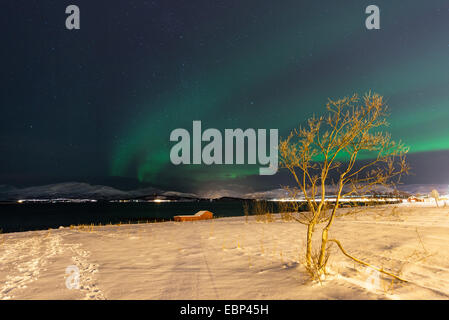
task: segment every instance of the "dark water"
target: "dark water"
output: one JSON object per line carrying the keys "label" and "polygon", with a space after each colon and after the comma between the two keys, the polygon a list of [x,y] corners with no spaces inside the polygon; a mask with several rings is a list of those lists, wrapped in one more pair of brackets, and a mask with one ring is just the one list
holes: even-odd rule
{"label": "dark water", "polygon": [[62,226],[66,226],[82,224],[98,224],[138,222],[157,221],[172,219],[176,215],[189,215],[201,210],[208,210],[214,213],[215,217],[238,216],[244,215],[242,201],[229,201],[221,202],[197,201],[193,202],[145,203],[110,203],[106,202],[102,203],[46,203],[0,204],[0,228],[4,233],[21,231],[40,230]]}
{"label": "dark water", "polygon": [[[150,202],[132,203],[114,203],[108,202],[86,203],[19,203],[0,204],[0,229],[2,233],[36,230],[44,230],[61,226],[66,226],[84,224],[107,224],[147,222],[170,220],[176,215],[191,215],[201,210],[207,210],[213,212],[215,217],[243,216],[245,212],[243,208],[245,201],[213,201],[177,202],[155,203]],[[268,206],[271,213],[286,209],[279,209],[280,203],[270,202]],[[255,214],[251,208],[255,202],[250,202],[250,214]],[[300,211],[306,210],[305,202],[300,209]],[[354,205],[367,205],[363,203],[354,203]],[[386,204],[385,201],[379,204]]]}

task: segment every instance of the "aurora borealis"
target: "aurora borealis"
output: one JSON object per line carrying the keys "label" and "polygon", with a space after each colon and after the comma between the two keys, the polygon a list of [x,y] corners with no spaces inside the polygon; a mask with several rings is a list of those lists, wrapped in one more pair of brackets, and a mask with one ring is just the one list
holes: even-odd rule
{"label": "aurora borealis", "polygon": [[[408,178],[413,183],[449,183],[449,103],[449,3],[443,0],[377,1],[245,1],[230,0],[214,1],[99,1],[56,1],[6,0],[2,2],[1,19],[3,40],[2,61],[2,95],[0,184],[28,184],[72,180],[90,180],[122,177],[165,188],[189,191],[247,185],[254,190],[277,186],[282,182],[282,173],[270,178],[257,177],[258,165],[208,166],[203,165],[175,166],[169,162],[170,132],[177,128],[191,128],[192,121],[200,119],[207,128],[277,128],[282,136],[312,115],[322,112],[327,99],[373,90],[385,97],[391,112],[389,132],[410,146],[410,159],[414,175]],[[68,31],[64,28],[65,6],[74,3],[81,9],[81,30]],[[374,3],[381,9],[381,30],[365,29],[365,7]]]}

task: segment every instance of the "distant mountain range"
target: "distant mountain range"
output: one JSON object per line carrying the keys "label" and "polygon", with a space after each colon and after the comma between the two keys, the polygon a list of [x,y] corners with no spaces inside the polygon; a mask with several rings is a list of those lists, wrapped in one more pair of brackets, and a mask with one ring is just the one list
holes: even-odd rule
{"label": "distant mountain range", "polygon": [[[92,185],[87,183],[75,182],[68,182],[34,187],[18,188],[12,186],[0,185],[0,201],[27,199],[85,199],[108,200],[135,199],[147,200],[160,199],[180,200],[207,199],[221,199],[225,200],[236,199],[276,199],[288,197],[288,195],[284,189],[277,189],[258,192],[254,192],[244,193],[231,190],[220,190],[212,191],[202,194],[186,193],[174,191],[166,191],[150,187],[141,189],[126,191],[103,185]],[[428,184],[424,185],[414,184],[408,185],[401,185],[397,188],[405,193],[427,195],[435,188],[441,194],[449,194],[449,185],[435,184]],[[378,193],[389,193],[394,190],[390,188],[380,187],[375,190]]]}
{"label": "distant mountain range", "polygon": [[60,198],[73,199],[85,199],[108,200],[133,199],[153,199],[157,197],[168,199],[176,199],[187,198],[185,199],[197,198],[197,195],[189,193],[184,193],[173,191],[165,191],[150,187],[142,189],[127,191],[120,190],[112,187],[100,185],[91,185],[87,183],[73,182],[61,183],[41,186],[22,188],[17,188],[10,186],[0,185],[0,200],[4,201],[9,200],[32,199],[56,199]]}
{"label": "distant mountain range", "polygon": [[447,184],[410,184],[406,185],[399,185],[398,188],[399,190],[415,195],[426,195],[428,194],[434,189],[438,191],[440,195],[445,195],[449,194],[449,185]]}

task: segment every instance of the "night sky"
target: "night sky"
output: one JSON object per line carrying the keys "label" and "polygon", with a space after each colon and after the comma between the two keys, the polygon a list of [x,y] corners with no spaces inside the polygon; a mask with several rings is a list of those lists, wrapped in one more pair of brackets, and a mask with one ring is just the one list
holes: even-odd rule
{"label": "night sky", "polygon": [[[26,186],[69,181],[110,184],[120,181],[135,185],[146,184],[166,189],[197,192],[205,189],[248,188],[255,191],[286,185],[288,176],[282,172],[272,177],[258,177],[258,166],[174,166],[169,162],[170,132],[178,127],[192,130],[192,120],[201,120],[204,128],[278,128],[281,137],[315,113],[323,112],[328,97],[337,98],[357,92],[361,94],[372,90],[384,96],[390,108],[390,131],[395,139],[400,139],[410,146],[410,160],[413,174],[405,179],[407,183],[449,183],[449,2],[445,0],[334,1],[198,0],[125,1],[81,0],[1,0],[0,15],[1,52],[0,184]],[[81,12],[81,30],[65,29],[65,8],[71,4],[79,5]],[[381,30],[366,30],[365,7],[374,3],[381,9]]]}

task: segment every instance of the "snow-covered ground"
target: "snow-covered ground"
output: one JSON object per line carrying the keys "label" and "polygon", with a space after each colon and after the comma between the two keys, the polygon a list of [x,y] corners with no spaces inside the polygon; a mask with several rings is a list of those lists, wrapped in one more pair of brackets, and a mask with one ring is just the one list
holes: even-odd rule
{"label": "snow-covered ground", "polygon": [[[394,282],[373,270],[357,264],[347,258],[334,245],[329,263],[329,275],[321,283],[310,281],[302,265],[306,227],[296,222],[285,222],[277,215],[275,222],[261,223],[253,217],[236,217],[194,222],[170,222],[150,224],[103,226],[5,234],[0,234],[0,299],[449,299],[449,207],[436,208],[430,203],[417,203],[342,210],[331,231],[331,237],[339,239],[348,253],[379,267],[400,274],[408,283]],[[67,284],[76,286],[76,278],[70,270],[79,270],[79,288],[68,289]]]}

